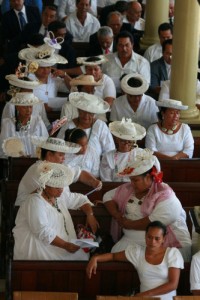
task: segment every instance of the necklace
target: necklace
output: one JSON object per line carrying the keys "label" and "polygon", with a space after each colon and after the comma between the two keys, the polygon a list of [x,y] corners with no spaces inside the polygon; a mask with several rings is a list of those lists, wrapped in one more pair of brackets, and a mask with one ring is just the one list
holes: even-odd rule
{"label": "necklace", "polygon": [[178,125],[179,124],[174,125],[171,129],[168,129],[162,126],[162,122],[161,125],[161,130],[165,133],[169,135],[171,135],[175,133],[173,132],[177,129]]}
{"label": "necklace", "polygon": [[16,125],[17,131],[22,131],[27,132],[30,128],[30,120],[25,124],[27,125],[23,125],[21,121],[19,120],[18,120]]}

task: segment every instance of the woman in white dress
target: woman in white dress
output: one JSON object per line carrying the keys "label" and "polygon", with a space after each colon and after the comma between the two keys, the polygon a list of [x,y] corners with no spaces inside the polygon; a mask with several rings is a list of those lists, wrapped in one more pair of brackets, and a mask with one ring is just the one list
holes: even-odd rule
{"label": "woman in white dress", "polygon": [[199,251],[194,255],[193,255],[191,263],[190,272],[190,289],[193,295],[196,296],[200,296],[200,251]]}
{"label": "woman in white dress", "polygon": [[102,181],[110,181],[127,182],[131,181],[129,177],[119,177],[117,174],[126,167],[127,163],[134,160],[135,156],[143,150],[137,147],[136,141],[142,139],[146,135],[146,131],[144,127],[143,127],[138,124],[132,122],[131,119],[127,119],[123,118],[122,121],[115,121],[109,124],[109,128],[115,139],[117,150],[113,150],[105,153],[102,158],[100,168],[100,176]]}
{"label": "woman in white dress", "polygon": [[[135,156],[135,160],[131,162],[123,171],[119,173],[119,176],[129,176],[132,182],[123,184],[117,188],[105,193],[103,199],[104,204],[113,218],[112,220],[111,233],[115,242],[117,242],[112,249],[111,252],[118,252],[126,249],[127,246],[136,243],[142,246],[145,246],[145,227],[152,221],[159,220],[167,226],[168,232],[165,241],[166,247],[178,247],[183,256],[185,261],[190,261],[191,257],[191,240],[189,231],[186,222],[186,214],[179,200],[169,185],[162,183],[162,172],[158,172],[155,167],[155,158],[148,149],[147,149]],[[121,229],[123,231],[123,235],[121,238]]]}
{"label": "woman in white dress", "polygon": [[59,164],[55,164],[44,162],[38,166],[40,175],[38,179],[40,186],[39,190],[31,194],[27,200],[20,207],[15,221],[16,225],[13,230],[15,242],[14,249],[14,260],[88,260],[88,255],[80,247],[72,243],[70,239],[76,239],[76,234],[72,220],[68,210],[69,208],[76,209],[81,209],[87,216],[87,221],[91,228],[97,228],[97,222],[93,214],[92,207],[87,201],[71,201],[62,197],[61,197],[64,187],[72,183],[73,177],[73,172],[68,168]]}
{"label": "woman in white dress", "polygon": [[74,167],[79,166],[81,170],[85,170],[87,171],[96,177],[99,177],[100,161],[100,156],[92,146],[88,144],[88,140],[86,132],[84,130],[77,128],[73,128],[75,129],[67,129],[65,133],[65,141],[74,143],[79,145],[82,148],[78,151],[80,152],[68,154],[65,160],[64,164]]}
{"label": "woman in white dress", "polygon": [[148,224],[145,234],[145,242],[146,246],[141,246],[136,244],[128,246],[124,251],[115,253],[110,253],[94,256],[91,259],[88,264],[86,271],[89,278],[91,278],[92,274],[96,274],[97,268],[97,264],[101,262],[114,261],[130,261],[136,269],[140,280],[140,291],[135,293],[135,296],[141,297],[154,296],[160,297],[163,300],[172,300],[176,294],[176,290],[178,286],[180,275],[180,269],[184,268],[183,259],[178,249],[166,247],[163,245],[166,238],[167,229],[165,225],[158,221],[155,221]]}
{"label": "woman in white dress", "polygon": [[64,138],[66,129],[72,129],[76,127],[82,129],[86,132],[88,139],[89,144],[97,151],[98,155],[101,155],[106,152],[115,149],[115,145],[111,134],[107,126],[102,120],[96,119],[95,114],[108,112],[109,108],[109,104],[96,96],[85,93],[80,93],[76,92],[69,95],[69,100],[72,105],[78,108],[79,116],[68,123],[62,127],[58,135],[59,138]]}
{"label": "woman in white dress", "polygon": [[37,105],[40,102],[38,98],[33,95],[32,93],[28,93],[24,92],[25,93],[17,93],[9,102],[16,107],[16,113],[15,117],[9,118],[5,118],[3,122],[1,130],[0,139],[1,150],[0,151],[2,157],[3,151],[2,146],[5,139],[12,137],[18,137],[22,142],[24,146],[24,154],[32,157],[36,157],[36,147],[32,144],[31,139],[32,136],[43,137],[48,137],[48,132],[44,123],[39,115],[35,116],[32,115],[33,105]]}
{"label": "woman in white dress", "polygon": [[34,95],[44,102],[47,111],[51,111],[52,107],[48,104],[53,97],[53,102],[55,103],[59,101],[59,97],[58,99],[57,96],[58,91],[63,92],[69,92],[65,82],[65,78],[56,77],[51,74],[52,66],[59,63],[62,64],[66,64],[67,60],[63,57],[55,53],[56,50],[61,48],[60,44],[58,43],[58,39],[44,38],[45,44],[36,48],[34,47],[22,49],[19,53],[19,58],[28,62],[32,62],[32,61],[36,62],[39,66],[35,73],[28,76],[32,80],[39,80],[41,84],[33,89]]}
{"label": "woman in white dress", "polygon": [[189,126],[186,124],[180,122],[180,111],[188,109],[188,106],[183,105],[181,101],[169,99],[165,100],[157,101],[157,105],[161,108],[158,115],[160,119],[158,123],[152,125],[148,128],[145,142],[145,146],[153,151],[155,156],[156,156],[160,159],[167,159],[178,160],[184,158],[192,158],[193,154],[194,146],[194,140]]}

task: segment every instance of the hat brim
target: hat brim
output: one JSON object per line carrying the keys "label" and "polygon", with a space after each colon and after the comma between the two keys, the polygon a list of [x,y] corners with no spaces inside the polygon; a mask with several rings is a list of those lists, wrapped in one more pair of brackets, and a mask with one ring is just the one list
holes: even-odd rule
{"label": "hat brim", "polygon": [[110,110],[110,105],[105,101],[98,97],[93,95],[87,94],[87,97],[93,96],[97,98],[98,98],[98,103],[95,102],[94,105],[91,100],[91,104],[90,102],[83,98],[81,102],[81,95],[84,94],[84,95],[87,93],[78,93],[74,92],[74,93],[69,94],[69,101],[72,105],[78,109],[82,109],[81,110],[96,114],[100,114],[105,113]]}
{"label": "hat brim", "polygon": [[40,100],[35,96],[34,95],[33,102],[29,102],[29,101],[23,103],[19,103],[15,102],[15,98],[16,99],[18,98],[15,96],[11,98],[10,103],[11,104],[17,106],[33,106],[41,103],[43,102]]}
{"label": "hat brim", "polygon": [[12,137],[5,139],[2,144],[2,149],[6,156],[13,157],[20,157],[25,154],[24,144],[22,142],[20,138],[16,137]]}
{"label": "hat brim", "polygon": [[[124,77],[121,81],[121,87],[123,91],[127,94],[132,95],[141,95],[145,93],[148,90],[149,86],[148,82],[140,75],[138,74],[131,74],[124,76]],[[132,87],[128,85],[128,80],[132,78],[138,79],[142,83],[140,87]]]}
{"label": "hat brim", "polygon": [[[116,124],[110,123],[109,126],[110,131],[114,136],[119,138],[122,139],[126,140],[135,141],[140,140],[144,138],[146,134],[146,132],[145,128],[138,124],[134,124],[136,130],[136,134],[134,136],[132,135],[121,134],[117,128]],[[119,125],[121,122],[122,121],[118,121]]]}
{"label": "hat brim", "polygon": [[42,84],[40,82],[35,80],[35,81],[32,80],[28,81],[19,79],[16,75],[12,74],[9,75],[5,75],[7,76],[5,77],[9,82],[9,84],[14,86],[17,87],[27,89],[33,90],[34,88],[39,86],[40,85]]}
{"label": "hat brim", "polygon": [[155,159],[151,159],[150,161],[149,159],[147,164],[144,164],[145,161],[144,160],[142,164],[140,161],[141,165],[142,166],[136,166],[137,164],[137,162],[135,162],[135,168],[134,166],[134,162],[133,165],[128,165],[125,169],[120,171],[117,175],[117,176],[122,177],[131,177],[138,176],[143,174],[149,170],[153,167],[155,163]]}
{"label": "hat brim", "polygon": [[102,86],[102,83],[100,82],[94,82],[84,81],[72,79],[72,81],[70,81],[70,86],[79,86],[77,85],[86,86]]}
{"label": "hat brim", "polygon": [[24,60],[28,62],[37,62],[39,66],[44,67],[48,67],[52,66],[56,64],[64,64],[68,63],[68,62],[65,58],[58,54],[53,54],[48,58],[44,58],[42,59],[36,58],[36,56],[38,52],[38,48],[27,48],[21,50],[18,55],[20,59]]}
{"label": "hat brim", "polygon": [[100,55],[98,56],[94,56],[100,58],[100,60],[98,60],[91,62],[89,62],[85,61],[89,58],[87,57],[79,57],[77,58],[77,62],[78,64],[82,64],[86,66],[91,66],[100,65],[105,63],[109,61],[108,60],[104,55]]}
{"label": "hat brim", "polygon": [[171,108],[179,110],[187,110],[188,108],[188,106],[182,105],[177,105],[169,103],[167,100],[163,100],[165,101],[156,101],[156,105],[159,107]]}
{"label": "hat brim", "polygon": [[65,142],[65,146],[61,146],[56,144],[48,143],[47,140],[49,138],[45,138],[33,137],[31,139],[32,142],[36,147],[45,149],[51,151],[66,153],[77,153],[80,151],[81,147],[78,145],[74,143],[69,142]]}

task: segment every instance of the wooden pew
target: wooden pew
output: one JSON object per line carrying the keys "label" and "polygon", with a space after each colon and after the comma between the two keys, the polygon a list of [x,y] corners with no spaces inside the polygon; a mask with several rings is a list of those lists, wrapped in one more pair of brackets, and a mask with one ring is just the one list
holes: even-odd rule
{"label": "wooden pew", "polygon": [[[177,161],[171,160],[160,160],[161,169],[164,173],[164,177],[163,177],[165,182],[200,182],[200,159],[186,159]],[[21,180],[21,179],[27,170],[37,159],[35,158],[25,158],[19,157],[21,158],[10,158],[7,160],[3,160],[4,164],[3,168],[5,169],[4,172],[9,180]]]}
{"label": "wooden pew", "polygon": [[[11,266],[11,272],[10,291],[15,290],[49,291],[78,292],[80,300],[95,300],[96,295],[128,295],[134,289],[139,289],[139,281],[137,273],[133,266],[129,263],[121,262],[117,262],[99,263],[98,265],[97,274],[95,275],[89,280],[86,275],[85,271],[87,262],[67,261],[12,261]],[[181,275],[178,290],[178,295],[190,295],[189,282],[189,272],[190,264],[185,262],[185,268],[181,271]]]}

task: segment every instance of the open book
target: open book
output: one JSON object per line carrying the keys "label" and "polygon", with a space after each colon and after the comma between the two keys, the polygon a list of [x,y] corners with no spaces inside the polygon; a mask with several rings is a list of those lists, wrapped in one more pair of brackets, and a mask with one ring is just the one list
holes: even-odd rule
{"label": "open book", "polygon": [[70,242],[80,247],[81,248],[94,248],[99,247],[99,243],[97,242],[95,242],[91,239],[71,239],[71,241]]}

